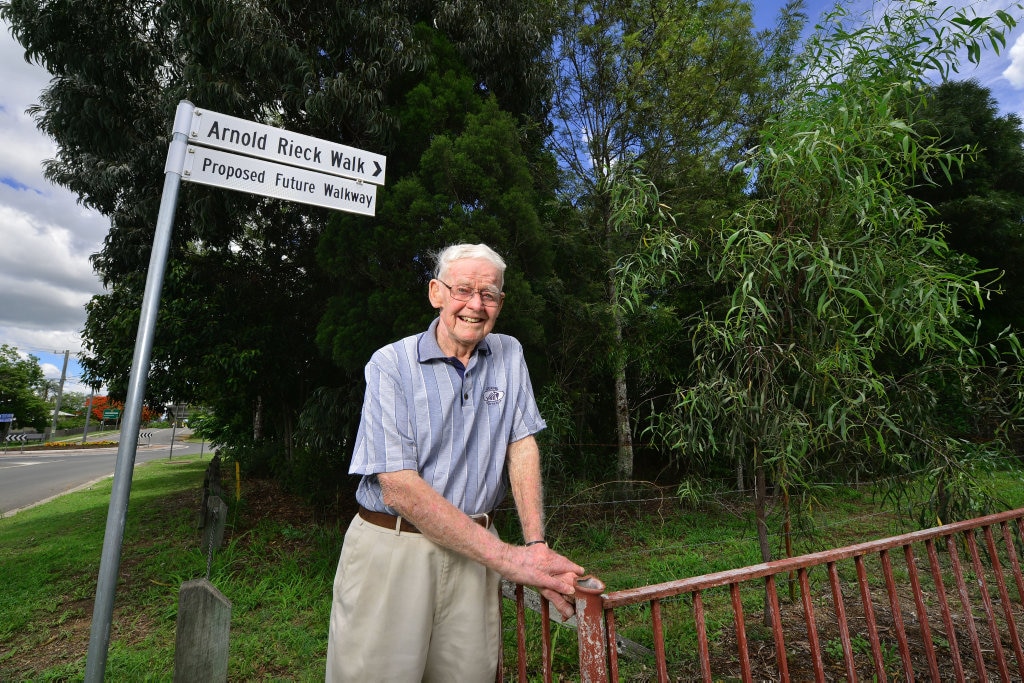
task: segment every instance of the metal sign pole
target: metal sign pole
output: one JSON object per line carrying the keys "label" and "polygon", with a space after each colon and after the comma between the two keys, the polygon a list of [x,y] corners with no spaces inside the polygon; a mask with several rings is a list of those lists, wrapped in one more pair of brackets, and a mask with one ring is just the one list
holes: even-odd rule
{"label": "metal sign pole", "polygon": [[178,419],[178,417],[176,413],[174,419],[172,422],[172,433],[170,442],[169,455],[169,460],[173,459],[172,458],[173,452],[173,447],[175,438],[176,430],[176,426]]}
{"label": "metal sign pole", "polygon": [[102,683],[104,675],[109,643],[115,592],[118,574],[142,408],[163,279],[165,270],[181,178],[194,105],[183,100],[178,105],[174,120],[173,133],[165,166],[165,178],[142,306],[118,448],[112,491],[108,511],[87,655],[85,678],[86,683]]}

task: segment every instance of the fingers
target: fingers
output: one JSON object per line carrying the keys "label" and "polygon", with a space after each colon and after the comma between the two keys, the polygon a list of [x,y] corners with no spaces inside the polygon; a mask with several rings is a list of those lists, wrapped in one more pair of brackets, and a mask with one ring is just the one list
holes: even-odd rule
{"label": "fingers", "polygon": [[528,548],[536,565],[547,573],[554,575],[571,573],[581,577],[585,572],[584,568],[573,562],[567,558],[551,549],[545,545],[536,545]]}
{"label": "fingers", "polygon": [[559,556],[563,562],[560,568],[564,573],[571,573],[577,577],[582,576],[586,573],[583,567],[561,556]]}
{"label": "fingers", "polygon": [[570,560],[540,544],[528,547],[520,546],[507,546],[508,551],[501,572],[504,577],[513,582],[535,587],[546,595],[559,612],[567,618],[575,612],[571,596],[575,594],[577,579],[585,573],[583,568]]}
{"label": "fingers", "polygon": [[555,577],[561,579],[567,583],[567,584],[572,586],[575,591],[576,580],[581,576],[573,572],[567,572]]}
{"label": "fingers", "polygon": [[564,620],[572,617],[575,613],[575,608],[574,603],[570,601],[563,595],[543,588],[540,592],[543,597],[547,599],[552,606],[557,610]]}
{"label": "fingers", "polygon": [[[538,573],[530,584],[540,589],[547,589],[554,596],[566,596],[569,600],[575,592],[576,580],[584,574],[584,568],[545,546],[538,545],[523,549],[527,551],[527,562]],[[563,598],[559,611],[571,615],[572,611],[571,605]]]}
{"label": "fingers", "polygon": [[553,551],[549,551],[552,557],[546,559],[544,566],[545,570],[552,575],[565,574],[572,574],[576,576],[581,576],[586,572],[583,568],[567,558],[558,554]]}
{"label": "fingers", "polygon": [[572,573],[550,574],[546,572],[541,572],[533,576],[535,577],[531,580],[520,581],[526,585],[531,585],[541,590],[546,590],[558,595],[571,596],[575,593],[575,585],[576,575]]}

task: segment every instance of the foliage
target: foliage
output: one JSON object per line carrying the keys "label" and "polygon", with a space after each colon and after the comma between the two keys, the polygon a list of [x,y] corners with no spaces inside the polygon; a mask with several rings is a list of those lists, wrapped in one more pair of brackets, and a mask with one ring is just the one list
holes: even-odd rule
{"label": "foliage", "polygon": [[[975,62],[985,41],[999,47],[1016,19],[1001,11],[991,19],[921,1],[879,8],[880,16],[864,16],[855,27],[841,6],[828,16],[808,43],[798,79],[783,110],[760,130],[760,142],[741,167],[758,189],[750,205],[723,222],[721,235],[700,246],[698,263],[727,293],[685,322],[693,343],[691,374],[679,377],[672,406],[655,415],[650,431],[679,459],[700,458],[709,466],[725,457],[767,476],[778,491],[806,491],[832,471],[927,471],[940,492],[921,511],[921,519],[962,517],[987,505],[978,487],[964,487],[973,463],[979,463],[1004,444],[998,441],[977,446],[950,435],[935,408],[940,386],[956,386],[956,397],[973,411],[1004,410],[998,418],[1007,427],[1020,417],[1020,344],[1012,334],[990,348],[974,342],[970,302],[979,303],[987,292],[931,226],[929,208],[907,193],[915,185],[953,174],[970,150],[947,148],[914,128],[922,113],[921,92],[930,69],[944,75],[956,70],[961,49]],[[649,282],[679,275],[673,264],[690,257],[695,240],[693,234],[673,245],[664,239],[642,244],[635,262],[647,265],[638,271],[621,270],[636,305],[657,306]],[[667,245],[674,255],[661,274],[653,249]],[[1017,364],[989,373],[985,362],[1001,362],[1001,351]],[[907,488],[893,493],[905,501]]]}
{"label": "foliage", "polygon": [[[364,222],[339,215],[326,230],[319,248],[321,266],[338,280],[338,289],[330,300],[316,337],[322,349],[340,367],[361,377],[363,366],[373,351],[391,341],[424,330],[434,315],[426,300],[426,285],[432,275],[432,252],[457,241],[486,242],[504,256],[509,266],[504,285],[510,303],[501,311],[500,330],[517,335],[528,349],[543,345],[543,332],[537,321],[544,307],[529,283],[547,276],[552,262],[543,242],[540,197],[530,173],[530,158],[520,145],[516,124],[510,115],[500,111],[494,98],[480,99],[472,95],[472,82],[449,71],[412,92],[401,117],[421,121],[434,116],[451,132],[436,130],[415,171],[397,181],[381,203],[367,240]],[[369,324],[380,310],[406,311],[405,315],[388,317],[387,323]],[[423,111],[427,108],[452,107],[452,111]],[[387,253],[381,253],[380,244],[388,244]]]}
{"label": "foliage", "polygon": [[[104,421],[104,410],[120,410],[123,415],[124,405],[123,401],[114,400],[107,396],[94,396],[92,402],[91,414],[93,419],[100,421]],[[148,406],[143,406],[142,409],[140,419],[143,424],[147,423],[159,415],[155,410]]]}
{"label": "foliage", "polygon": [[188,426],[194,436],[209,441],[216,443],[212,437],[212,432],[215,431],[217,422],[213,413],[206,409],[197,409],[189,414],[188,419]]}
{"label": "foliage", "polygon": [[[3,343],[0,347],[0,413],[13,413],[18,425],[34,427],[38,432],[46,428],[51,409],[44,397],[46,381],[38,358],[32,355],[22,356],[15,347]],[[4,423],[0,428],[5,430],[11,427],[11,423]]]}
{"label": "foliage", "polygon": [[[657,320],[644,315],[627,316],[618,304],[617,281],[609,275],[622,257],[634,251],[635,235],[625,221],[612,219],[615,176],[636,164],[663,186],[696,225],[732,210],[741,199],[742,185],[724,173],[755,135],[754,128],[780,94],[772,77],[788,68],[782,65],[802,22],[798,2],[788,5],[779,28],[755,37],[748,3],[729,0],[704,2],[565,0],[559,7],[558,36],[553,49],[555,80],[551,145],[566,175],[564,198],[569,216],[555,239],[566,244],[566,257],[558,261],[565,286],[557,291],[556,305],[565,312],[560,344],[569,349],[582,349],[592,361],[580,368],[574,353],[564,360],[562,382],[586,404],[601,401],[589,426],[618,443],[618,477],[630,479],[634,465],[631,413],[642,400],[660,392],[649,368],[677,364],[679,343],[672,343]],[[694,287],[675,290],[673,302],[689,313],[695,302]],[[672,304],[660,310],[668,318],[677,312]],[[607,399],[591,398],[586,392],[610,395]]]}
{"label": "foliage", "polygon": [[90,395],[81,392],[69,391],[62,392],[61,406],[61,410],[78,415],[83,415],[89,405]]}
{"label": "foliage", "polygon": [[434,61],[394,111],[400,122],[402,145],[418,151],[417,162],[380,197],[377,214],[371,221],[340,215],[331,220],[318,245],[318,264],[335,284],[315,336],[320,349],[351,380],[315,389],[298,418],[295,442],[304,452],[302,465],[315,480],[327,473],[331,481],[341,481],[362,405],[362,368],[374,350],[399,338],[424,331],[435,314],[426,298],[427,283],[432,276],[433,252],[458,241],[485,242],[503,255],[508,265],[504,286],[508,301],[499,320],[499,331],[517,336],[523,343],[536,385],[544,378],[545,317],[551,316],[534,287],[549,277],[553,261],[545,241],[544,199],[552,193],[532,172],[552,161],[531,145],[512,115],[500,109],[496,97],[479,95],[471,75],[446,40],[433,41]]}
{"label": "foliage", "polygon": [[991,91],[974,80],[946,82],[925,92],[924,118],[916,127],[924,134],[943,140],[948,146],[969,148],[975,151],[949,179],[939,176],[935,185],[916,188],[913,194],[936,208],[936,222],[941,222],[946,240],[953,249],[973,257],[993,291],[981,302],[983,307],[975,313],[981,324],[980,337],[986,341],[994,339],[1007,327],[1024,329],[1024,275],[1018,265],[1024,260],[1024,237],[1020,229],[1024,208],[1024,132],[1020,116],[1014,112],[1000,117]]}
{"label": "foliage", "polygon": [[[651,414],[654,445],[641,447],[659,469],[670,459],[695,483],[702,474],[767,472],[777,490],[805,493],[827,472],[929,471],[939,508],[970,507],[985,497],[963,487],[1002,444],[969,444],[982,430],[1003,439],[1022,408],[1005,387],[1017,381],[1016,338],[997,334],[1018,316],[1019,296],[989,301],[990,268],[1006,271],[1000,286],[1015,291],[1014,192],[1016,122],[997,118],[974,94],[931,88],[925,73],[954,74],[961,53],[976,61],[986,41],[999,48],[1015,18],[1003,11],[988,19],[918,1],[896,5],[856,24],[841,7],[826,20],[799,60],[791,59],[804,22],[802,1],[786,4],[774,29],[754,34],[748,2],[647,0],[510,0],[355,3],[251,3],[0,0],[0,11],[31,58],[55,74],[33,115],[59,146],[46,174],[112,219],[112,230],[94,263],[108,289],[88,305],[83,364],[88,380],[105,380],[115,401],[126,392],[172,113],[179,101],[388,155],[388,180],[374,217],[355,216],[193,185],[182,187],[147,387],[151,406],[171,400],[209,406],[202,433],[252,471],[272,472],[303,491],[338,486],[358,417],[363,364],[375,348],[425,328],[432,315],[424,296],[432,251],[454,241],[487,241],[509,261],[508,301],[498,328],[521,338],[549,423],[550,474],[629,477],[636,417]],[[948,207],[927,192],[943,192],[964,171]],[[981,303],[984,342],[977,345],[973,332]],[[592,450],[613,441],[618,462]],[[989,150],[973,146],[988,139],[1006,140]],[[981,425],[992,408],[1004,414]]]}
{"label": "foliage", "polygon": [[[347,358],[336,368],[330,356],[333,340],[316,344],[321,322],[355,353],[424,317],[395,312],[423,310],[418,256],[455,238],[494,239],[517,267],[523,254],[537,254],[535,274],[544,272],[534,200],[522,194],[534,185],[521,163],[505,163],[523,147],[531,163],[551,167],[537,156],[546,89],[546,67],[537,57],[548,41],[549,5],[538,0],[464,2],[393,0],[377,3],[297,2],[119,2],[111,0],[0,1],[0,11],[27,54],[55,75],[33,112],[39,127],[56,141],[59,151],[46,168],[47,177],[77,193],[83,203],[111,218],[111,231],[93,263],[108,290],[88,303],[82,363],[88,380],[105,381],[113,398],[125,399],[163,174],[168,130],[177,102],[189,98],[196,106],[388,155],[388,189],[381,192],[380,217],[336,218],[323,209],[188,184],[181,188],[147,385],[147,401],[156,404],[172,401],[209,405],[224,440],[283,472],[300,467],[295,435],[299,413],[321,386],[351,394],[362,380]],[[484,164],[458,169],[476,184],[478,196],[452,202],[472,184],[445,186],[447,174],[464,155],[467,114],[475,114],[477,128],[494,128]],[[395,213],[402,207],[406,175],[429,175],[423,187],[431,209],[405,217],[385,213],[391,195]],[[519,325],[539,327],[531,315],[540,308],[521,269],[509,292],[523,301]],[[456,74],[460,88],[453,100],[429,100],[431,80]],[[390,237],[417,220],[423,221],[408,237],[420,240],[415,251],[391,244]],[[342,324],[340,307],[353,299],[365,316]],[[361,257],[383,265],[376,279],[364,279]],[[485,215],[472,202],[494,201],[488,221],[467,218]],[[392,277],[377,296],[365,297],[367,290]],[[500,218],[509,237],[492,235]],[[343,434],[350,425],[336,423],[331,430]],[[506,183],[505,196],[491,188]],[[348,295],[352,279],[362,284]]]}

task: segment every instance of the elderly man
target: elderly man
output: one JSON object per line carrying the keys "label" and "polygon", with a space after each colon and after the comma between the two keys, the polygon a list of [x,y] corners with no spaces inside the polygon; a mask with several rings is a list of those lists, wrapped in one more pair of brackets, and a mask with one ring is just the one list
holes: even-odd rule
{"label": "elderly man", "polygon": [[[360,508],[347,531],[334,584],[326,674],[327,681],[494,681],[500,649],[499,577],[537,587],[565,617],[573,613],[570,597],[584,569],[549,548],[544,539],[539,451],[534,435],[546,426],[536,405],[521,346],[514,337],[491,333],[503,305],[504,260],[485,244],[449,246],[437,255],[436,277],[429,282],[429,301],[440,313],[426,331],[377,350],[365,368],[366,393],[349,473],[363,475],[356,495]],[[511,487],[526,544],[519,547],[500,541],[493,527],[493,512]]]}

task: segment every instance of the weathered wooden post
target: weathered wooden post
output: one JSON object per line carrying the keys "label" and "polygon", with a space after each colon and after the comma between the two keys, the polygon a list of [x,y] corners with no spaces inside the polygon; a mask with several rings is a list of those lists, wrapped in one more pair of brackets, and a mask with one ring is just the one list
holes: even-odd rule
{"label": "weathered wooden post", "polygon": [[179,604],[176,628],[174,678],[175,683],[227,681],[231,603],[209,580],[214,551],[222,545],[228,507],[220,496],[219,473],[219,458],[215,456],[208,467],[204,481],[199,525],[202,530],[202,547],[206,553],[207,563],[206,578],[185,582],[179,591]]}
{"label": "weathered wooden post", "polygon": [[204,528],[208,520],[209,515],[208,502],[210,496],[217,496],[223,499],[221,483],[220,461],[219,454],[215,454],[209,464],[205,471],[202,492],[202,497],[197,519],[197,528]]}
{"label": "weathered wooden post", "polygon": [[[222,498],[216,495],[211,495],[206,499],[205,520],[202,526],[203,530],[202,548],[206,550],[209,563],[212,563],[212,553],[222,545],[228,508]],[[209,574],[209,566],[206,573]]]}
{"label": "weathered wooden post", "polygon": [[175,683],[202,683],[227,680],[231,602],[206,578],[184,582],[179,593],[179,604],[176,628],[174,674],[173,679]]}

